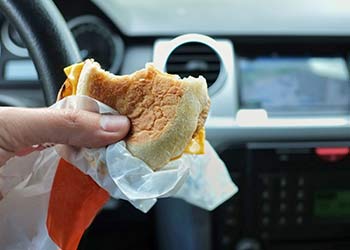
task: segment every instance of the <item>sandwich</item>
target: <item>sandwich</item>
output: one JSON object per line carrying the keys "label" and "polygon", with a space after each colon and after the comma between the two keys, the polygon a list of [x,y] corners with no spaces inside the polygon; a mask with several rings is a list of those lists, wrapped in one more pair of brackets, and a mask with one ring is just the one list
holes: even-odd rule
{"label": "sandwich", "polygon": [[210,101],[208,94],[206,81],[201,75],[197,78],[190,76],[182,79],[178,76],[165,73],[157,69],[151,64],[147,64],[145,68],[128,75],[117,76],[102,69],[99,64],[90,58],[81,63],[64,68],[67,78],[58,94],[58,100],[70,95],[84,95],[89,96],[111,107],[129,118],[131,123],[131,131],[125,139],[127,149],[136,157],[142,160],[154,170],[159,170],[169,162],[178,158],[184,153],[195,154],[204,154],[205,131],[204,126],[209,111]]}

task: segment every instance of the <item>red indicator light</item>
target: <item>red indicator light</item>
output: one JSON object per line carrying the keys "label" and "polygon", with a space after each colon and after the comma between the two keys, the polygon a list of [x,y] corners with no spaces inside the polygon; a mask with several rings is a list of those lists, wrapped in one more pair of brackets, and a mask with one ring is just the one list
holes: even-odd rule
{"label": "red indicator light", "polygon": [[315,149],[315,153],[322,159],[326,160],[327,161],[334,162],[340,160],[344,158],[349,154],[350,150],[349,148],[345,147],[336,147],[332,148],[317,148]]}

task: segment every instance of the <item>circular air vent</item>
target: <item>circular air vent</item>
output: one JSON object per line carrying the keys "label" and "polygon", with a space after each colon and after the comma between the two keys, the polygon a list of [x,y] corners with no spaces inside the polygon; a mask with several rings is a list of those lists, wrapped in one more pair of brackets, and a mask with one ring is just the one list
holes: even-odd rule
{"label": "circular air vent", "polygon": [[203,43],[197,42],[187,42],[189,43],[184,43],[176,47],[170,54],[167,59],[166,66],[166,71],[171,74],[176,74],[182,77],[186,77],[190,76],[197,77],[201,74],[207,81],[208,87],[212,86],[216,82],[219,77],[221,73],[221,67],[222,63],[220,57],[214,49],[207,45]]}

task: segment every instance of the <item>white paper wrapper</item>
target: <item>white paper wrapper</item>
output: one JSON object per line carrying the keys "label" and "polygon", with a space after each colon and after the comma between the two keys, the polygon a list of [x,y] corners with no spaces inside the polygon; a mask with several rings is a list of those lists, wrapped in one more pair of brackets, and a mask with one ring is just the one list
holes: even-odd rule
{"label": "white paper wrapper", "polygon": [[[64,145],[58,145],[40,152],[35,152],[23,157],[16,157],[12,159],[4,166],[0,168],[0,192],[4,197],[0,202],[0,246],[9,246],[1,249],[51,249],[53,243],[48,239],[44,239],[46,214],[51,187],[58,160],[62,157],[90,176],[114,198],[127,200],[141,211],[146,212],[155,204],[158,198],[173,196],[181,198],[190,203],[208,210],[212,210],[236,193],[237,188],[230,178],[225,166],[209,143],[206,141],[206,155],[184,155],[179,159],[171,162],[159,171],[154,172],[141,160],[132,156],[126,148],[125,143],[121,141],[106,148],[92,149],[83,148],[79,149]],[[61,109],[65,108],[87,110],[92,112],[116,114],[115,110],[95,100],[85,96],[70,96],[51,106],[52,109]]]}

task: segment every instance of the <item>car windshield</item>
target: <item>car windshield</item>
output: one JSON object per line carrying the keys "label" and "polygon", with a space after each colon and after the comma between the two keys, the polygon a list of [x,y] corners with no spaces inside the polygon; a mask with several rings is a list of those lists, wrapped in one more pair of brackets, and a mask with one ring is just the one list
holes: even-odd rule
{"label": "car windshield", "polygon": [[307,34],[313,33],[316,34],[327,32],[333,33],[348,30],[350,20],[350,16],[348,12],[350,5],[350,1],[334,0],[311,0],[307,1],[301,0],[286,1],[270,0],[263,1],[251,0],[240,1],[220,0],[194,0],[190,1],[184,0],[171,1],[153,0],[146,1],[136,0],[131,1],[117,0],[91,0],[98,6],[115,22],[118,23],[124,32],[130,35],[143,34],[146,29],[148,32],[152,31],[153,35],[168,34],[176,34],[192,32],[202,33],[214,35],[219,34],[227,34],[227,32],[233,32],[241,34],[256,33],[288,33],[297,31]]}

